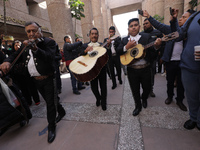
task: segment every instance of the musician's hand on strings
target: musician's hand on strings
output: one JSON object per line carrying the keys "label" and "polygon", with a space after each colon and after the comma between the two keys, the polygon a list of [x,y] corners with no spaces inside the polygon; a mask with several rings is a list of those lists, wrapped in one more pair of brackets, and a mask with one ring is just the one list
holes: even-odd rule
{"label": "musician's hand on strings", "polygon": [[131,48],[137,45],[136,41],[135,40],[131,40],[131,37],[126,46],[127,51],[130,47]]}
{"label": "musician's hand on strings", "polygon": [[143,17],[145,17],[149,18],[150,16],[150,14],[146,11],[148,10],[143,10]]}
{"label": "musician's hand on strings", "polygon": [[162,43],[162,39],[161,38],[157,38],[154,43],[155,48],[158,49],[160,48]]}
{"label": "musician's hand on strings", "polygon": [[107,47],[109,47],[111,43],[111,39],[109,38],[108,37],[107,43]]}
{"label": "musician's hand on strings", "polygon": [[38,49],[34,39],[31,39],[23,41],[23,44],[26,46],[31,46],[31,48],[34,52],[35,51]]}
{"label": "musician's hand on strings", "polygon": [[93,47],[89,46],[83,51],[86,53],[89,51],[92,51],[93,49]]}
{"label": "musician's hand on strings", "polygon": [[0,70],[3,71],[4,74],[7,74],[9,72],[11,65],[11,63],[7,62],[3,62],[0,66]]}

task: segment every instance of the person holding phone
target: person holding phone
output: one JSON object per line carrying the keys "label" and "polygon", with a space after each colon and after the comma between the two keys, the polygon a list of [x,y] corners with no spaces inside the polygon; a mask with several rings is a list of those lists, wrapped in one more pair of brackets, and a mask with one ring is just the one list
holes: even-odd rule
{"label": "person holding phone", "polygon": [[[184,88],[182,82],[181,76],[180,61],[180,56],[182,52],[183,48],[183,41],[176,42],[178,41],[174,40],[173,40],[171,41],[166,42],[165,49],[163,55],[161,59],[165,62],[166,66],[166,70],[167,88],[167,94],[168,96],[166,100],[165,99],[165,104],[169,105],[173,101],[174,91],[174,83],[177,76],[177,92],[176,103],[182,111],[187,111],[187,107],[183,104],[184,94]],[[157,29],[166,35],[175,31],[176,31],[176,29],[174,29],[175,24],[174,19],[171,15],[171,22],[170,20],[171,25],[166,25],[162,23],[159,22],[152,17],[150,15],[145,9],[143,12],[143,16],[148,18],[149,22]],[[188,10],[183,14],[179,20],[179,26],[183,26],[183,25],[194,11],[190,10]],[[173,11],[172,9],[171,14]]]}
{"label": "person holding phone", "polygon": [[173,16],[175,18],[177,30],[179,33],[179,39],[177,40],[184,40],[185,45],[184,43],[183,51],[181,57],[181,61],[180,65],[182,73],[182,79],[185,90],[188,103],[189,107],[189,113],[190,119],[185,122],[183,127],[189,130],[194,129],[196,126],[198,130],[200,130],[200,61],[194,60],[198,57],[200,57],[200,51],[199,53],[195,52],[195,47],[196,47],[200,45],[200,34],[198,33],[200,30],[200,26],[199,21],[200,23],[200,11],[196,12],[188,18],[188,21],[181,27],[178,26],[178,22],[177,18],[178,14],[178,10],[176,8],[174,13]]}

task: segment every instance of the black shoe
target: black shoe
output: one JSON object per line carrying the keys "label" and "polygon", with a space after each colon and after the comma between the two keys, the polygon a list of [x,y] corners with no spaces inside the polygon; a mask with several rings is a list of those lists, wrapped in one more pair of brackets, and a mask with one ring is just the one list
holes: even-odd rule
{"label": "black shoe", "polygon": [[122,84],[122,80],[119,80],[119,84]]}
{"label": "black shoe", "polygon": [[66,114],[65,110],[64,113],[60,114],[58,114],[58,116],[56,118],[56,123],[58,123]]}
{"label": "black shoe", "polygon": [[112,89],[115,89],[117,86],[118,85],[114,85],[113,84]]}
{"label": "black shoe", "polygon": [[74,94],[78,95],[82,94],[78,91],[73,91]]}
{"label": "black shoe", "polygon": [[186,111],[187,111],[187,107],[181,102],[177,102],[176,104],[178,105],[181,110]]}
{"label": "black shoe", "polygon": [[0,129],[0,136],[2,136],[8,129],[8,127]]}
{"label": "black shoe", "polygon": [[89,82],[84,83],[88,86],[89,86]]}
{"label": "black shoe", "polygon": [[83,86],[81,87],[79,87],[78,90],[81,90],[87,88]]}
{"label": "black shoe", "polygon": [[199,131],[200,131],[200,128],[197,124],[196,126]]}
{"label": "black shoe", "polygon": [[133,112],[132,114],[133,116],[137,116],[139,114],[141,110],[141,108],[138,108],[136,107]]}
{"label": "black shoe", "polygon": [[147,108],[147,100],[142,100],[142,106],[145,108]]}
{"label": "black shoe", "polygon": [[56,136],[56,134],[55,130],[49,130],[48,133],[48,143],[52,143],[54,140]]}
{"label": "black shoe", "polygon": [[196,122],[195,122],[191,120],[187,120],[184,124],[184,128],[190,130],[195,128],[196,126]]}
{"label": "black shoe", "polygon": [[152,91],[151,90],[150,95],[151,97],[155,97],[156,96],[154,92]]}
{"label": "black shoe", "polygon": [[96,106],[99,107],[100,105],[100,100],[97,100],[96,102]]}
{"label": "black shoe", "polygon": [[102,105],[102,110],[105,111],[107,110],[107,106],[106,105]]}
{"label": "black shoe", "polygon": [[165,104],[171,104],[172,100],[172,98],[168,98],[165,100]]}
{"label": "black shoe", "polygon": [[61,94],[61,89],[58,89],[57,92],[59,94]]}

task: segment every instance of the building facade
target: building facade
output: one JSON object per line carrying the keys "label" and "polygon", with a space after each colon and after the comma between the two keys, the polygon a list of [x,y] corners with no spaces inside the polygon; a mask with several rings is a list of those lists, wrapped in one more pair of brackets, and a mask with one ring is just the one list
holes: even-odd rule
{"label": "building facade", "polygon": [[[112,16],[124,13],[135,11],[139,9],[147,10],[153,17],[156,14],[162,17],[164,16],[164,23],[169,25],[169,7],[175,8],[179,8],[179,18],[182,13],[191,7],[189,4],[190,0],[122,0],[81,0],[85,3],[84,10],[85,18],[80,19],[82,21],[73,19],[71,16],[70,8],[68,4],[68,0],[9,0],[6,3],[6,13],[7,27],[8,35],[12,35],[15,39],[22,40],[20,41],[27,39],[26,34],[24,30],[24,25],[26,21],[33,21],[38,22],[42,27],[42,31],[46,37],[53,36],[53,37],[61,48],[63,44],[63,37],[70,34],[73,40],[75,37],[75,33],[82,37],[83,37],[84,42],[89,42],[89,38],[88,35],[89,31],[92,27],[96,27],[99,31],[99,41],[102,42],[105,37],[108,37],[108,28],[112,25],[114,25],[113,21]],[[0,0],[0,34],[4,33],[4,13],[3,0]],[[140,16],[140,20],[145,19]],[[198,8],[199,11],[199,5]]]}

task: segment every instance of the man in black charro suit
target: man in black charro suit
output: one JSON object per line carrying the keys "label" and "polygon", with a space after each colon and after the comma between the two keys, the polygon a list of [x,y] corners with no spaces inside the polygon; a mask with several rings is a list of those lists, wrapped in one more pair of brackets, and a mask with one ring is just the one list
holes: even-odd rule
{"label": "man in black charro suit", "polygon": [[112,89],[115,89],[117,86],[115,74],[115,67],[116,69],[119,83],[122,84],[121,73],[121,66],[120,57],[116,52],[116,50],[119,45],[121,41],[121,37],[117,37],[117,38],[113,40],[109,39],[114,36],[116,31],[115,32],[115,27],[113,26],[112,25],[109,29],[109,33],[110,37],[109,38],[105,38],[104,41],[105,43],[107,40],[108,44],[106,46],[107,52],[108,50],[109,59],[108,63],[111,76],[113,85],[112,84]]}
{"label": "man in black charro suit", "polygon": [[[25,25],[25,30],[27,34],[29,40],[25,40],[23,43],[24,45],[21,49],[17,51],[4,60],[4,62],[0,67],[0,68],[4,73],[8,73],[9,69],[10,71],[11,64],[16,57],[21,51],[23,47],[27,46],[25,50],[20,57],[22,57],[22,59],[21,59],[25,65],[24,67],[24,71],[25,75],[33,77],[37,87],[39,91],[43,97],[46,102],[47,109],[48,131],[48,142],[51,143],[54,141],[56,134],[56,122],[60,121],[65,114],[65,111],[61,104],[58,102],[58,98],[56,86],[55,71],[55,60],[56,46],[56,42],[53,40],[42,36],[40,25],[35,22],[27,22]],[[58,112],[58,116],[56,119],[56,112]],[[36,39],[40,38],[40,40],[39,41]]]}
{"label": "man in black charro suit", "polygon": [[[152,60],[153,56],[155,53],[155,49],[153,48],[149,48],[146,50],[146,54],[144,58],[139,58],[141,59],[136,60],[128,65],[127,66],[127,70],[128,78],[132,93],[135,103],[135,108],[133,112],[133,116],[137,116],[140,112],[142,108],[142,105],[145,109],[147,106],[147,99],[149,94],[151,90],[151,76],[150,63]],[[139,33],[140,27],[138,18],[134,18],[129,20],[128,24],[128,28],[129,36],[123,38],[120,44],[117,49],[117,53],[122,56],[128,49],[132,48],[138,44],[140,44],[145,45],[149,43],[150,38],[151,38],[149,34],[143,33]],[[157,40],[156,39],[155,45],[156,47],[161,44],[161,39]],[[140,93],[140,84],[142,85],[142,90],[143,88],[142,96]],[[142,98],[142,103],[141,101]]]}
{"label": "man in black charro suit", "polygon": [[[106,70],[106,66],[104,66],[101,70],[97,77],[91,81],[91,87],[92,91],[95,96],[96,100],[96,105],[97,107],[101,105],[103,111],[104,109],[104,112],[107,108],[107,81]],[[81,55],[86,55],[88,52],[93,50],[93,47],[97,47],[101,45],[102,44],[98,42],[99,33],[97,29],[96,28],[92,28],[89,33],[90,41],[91,42],[83,44],[81,49],[82,51]],[[100,86],[100,92],[99,90],[98,83]]]}

